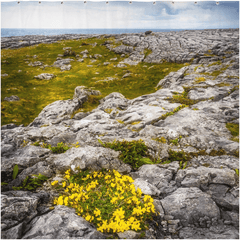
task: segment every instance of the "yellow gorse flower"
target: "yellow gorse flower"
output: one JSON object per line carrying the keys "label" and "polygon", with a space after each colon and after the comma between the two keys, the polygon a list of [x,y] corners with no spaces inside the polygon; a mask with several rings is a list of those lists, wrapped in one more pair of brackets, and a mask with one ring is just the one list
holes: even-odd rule
{"label": "yellow gorse flower", "polygon": [[[65,172],[65,177],[66,181],[62,182],[62,186],[64,189],[64,194],[56,199],[54,200],[54,204],[68,206],[76,209],[76,213],[80,216],[84,217],[87,221],[91,222],[97,226],[98,231],[105,232],[121,232],[129,230],[139,231],[145,225],[144,221],[152,215],[155,211],[153,200],[150,195],[146,195],[141,200],[142,192],[140,188],[135,191],[135,186],[131,183],[135,182],[131,177],[122,175],[117,170],[107,171],[95,171],[91,173],[80,171],[79,176],[77,175],[70,180],[70,169]],[[112,209],[111,211],[107,209]]]}
{"label": "yellow gorse flower", "polygon": [[58,183],[57,179],[56,181],[54,181],[50,184],[53,186],[57,184]]}

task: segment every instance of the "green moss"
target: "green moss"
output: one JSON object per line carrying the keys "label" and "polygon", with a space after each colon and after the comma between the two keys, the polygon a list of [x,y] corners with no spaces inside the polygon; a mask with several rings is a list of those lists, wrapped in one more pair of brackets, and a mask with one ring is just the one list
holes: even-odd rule
{"label": "green moss", "polygon": [[222,63],[220,60],[216,62],[214,62],[208,65],[208,67],[215,65],[221,65]]}
{"label": "green moss", "polygon": [[210,164],[209,163],[205,163],[201,165],[205,167],[210,167]]}
{"label": "green moss", "polygon": [[226,125],[227,129],[231,132],[232,136],[239,136],[239,124],[230,123],[226,123]]}
{"label": "green moss", "polygon": [[124,121],[117,119],[116,120],[121,124],[125,124]]}
{"label": "green moss", "polygon": [[197,77],[195,83],[200,83],[206,81],[206,78],[204,77]]}
{"label": "green moss", "polygon": [[156,120],[152,121],[152,125],[154,122],[158,122],[157,121],[166,119],[167,117],[172,115],[177,112],[186,107],[188,107],[188,105],[183,104],[181,105],[176,108],[171,112],[166,112],[168,113],[164,114]]}
{"label": "green moss", "polygon": [[142,121],[138,121],[136,122],[132,122],[131,125],[136,125],[140,123]]}
{"label": "green moss", "polygon": [[239,176],[239,169],[235,169],[236,174]]}
{"label": "green moss", "polygon": [[237,150],[234,152],[234,156],[238,158],[239,158],[239,150]]}
{"label": "green moss", "polygon": [[157,141],[162,143],[166,143],[168,141],[163,137],[159,137],[161,138],[152,138],[152,140]]}
{"label": "green moss", "polygon": [[212,156],[217,156],[226,155],[226,151],[222,149],[218,150],[212,150],[209,155]]}

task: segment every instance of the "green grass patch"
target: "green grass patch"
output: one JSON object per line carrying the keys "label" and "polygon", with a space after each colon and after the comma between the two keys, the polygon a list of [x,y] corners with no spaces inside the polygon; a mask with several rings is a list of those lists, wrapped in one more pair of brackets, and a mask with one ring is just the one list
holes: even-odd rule
{"label": "green grass patch", "polygon": [[220,60],[215,62],[214,62],[208,65],[208,67],[215,65],[221,65],[222,63]]}
{"label": "green grass patch", "polygon": [[[167,62],[160,64],[140,63],[136,66],[129,66],[122,68],[115,67],[119,62],[125,60],[121,55],[108,50],[103,44],[106,40],[111,41],[114,46],[121,45],[121,42],[115,42],[114,38],[109,39],[101,38],[91,38],[82,40],[65,40],[50,44],[43,44],[17,49],[4,49],[1,51],[2,73],[7,73],[8,77],[2,77],[1,84],[1,99],[2,103],[1,110],[1,125],[7,124],[12,122],[18,125],[22,124],[27,125],[34,120],[45,106],[55,101],[60,100],[72,99],[75,87],[83,85],[89,88],[91,87],[101,91],[103,97],[113,92],[120,92],[127,98],[132,99],[145,94],[149,94],[155,92],[155,87],[159,81],[171,72],[179,70],[185,64],[167,63]],[[62,71],[58,68],[52,66],[59,54],[65,54],[64,58],[71,58],[75,60],[71,62],[72,68],[70,71]],[[90,62],[95,58],[87,58],[82,62],[78,62],[76,55],[83,56],[79,53],[88,49],[88,56],[96,54],[103,55],[95,61],[97,62]],[[51,80],[40,80],[33,77],[43,73],[49,73],[57,76]],[[44,68],[38,67],[28,66],[29,62],[39,61],[49,66]],[[2,100],[12,95],[17,95],[21,100],[17,102],[7,102]],[[85,111],[89,111],[97,106],[98,103],[94,102],[84,104]],[[108,77],[113,77],[117,79],[106,82],[97,82]],[[121,79],[127,70],[133,74],[127,78]],[[62,49],[65,47],[72,47],[71,51],[66,52]],[[145,55],[150,54],[150,50],[145,49]],[[109,59],[117,57],[117,61],[111,61]],[[104,62],[110,62],[110,65],[103,65]],[[96,42],[96,47],[91,46]],[[86,67],[91,64],[93,67]],[[32,57],[37,54],[37,58]],[[143,65],[147,66],[145,69]],[[154,67],[149,69],[152,65]]]}
{"label": "green grass patch", "polygon": [[197,77],[195,83],[199,83],[207,81],[206,80],[206,78],[204,77]]}
{"label": "green grass patch", "polygon": [[181,94],[172,95],[174,96],[171,98],[167,98],[165,99],[172,103],[180,103],[184,105],[189,105],[187,106],[193,105],[199,102],[201,100],[192,100],[188,98],[188,93],[191,89],[191,87],[185,87],[184,90],[185,91]]}
{"label": "green grass patch", "polygon": [[78,148],[80,146],[78,142],[75,144],[71,144],[71,146],[68,145],[68,144],[61,142],[62,143],[57,143],[56,147],[50,145],[52,144],[43,143],[45,142],[41,143],[38,141],[32,144],[32,145],[36,146],[40,146],[44,148],[50,149],[54,154],[60,154],[65,152],[72,147],[76,147]]}
{"label": "green grass patch", "polygon": [[230,139],[233,141],[239,142],[239,124],[230,123],[226,123],[226,126],[227,128],[231,133],[233,137]]}
{"label": "green grass patch", "polygon": [[226,126],[229,131],[230,131],[233,136],[238,136],[239,134],[239,124],[231,123],[226,123]]}

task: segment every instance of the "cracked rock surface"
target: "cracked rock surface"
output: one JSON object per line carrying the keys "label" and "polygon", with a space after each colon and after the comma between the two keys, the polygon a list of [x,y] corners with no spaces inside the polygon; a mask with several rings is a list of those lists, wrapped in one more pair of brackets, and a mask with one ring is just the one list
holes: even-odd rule
{"label": "cracked rock surface", "polygon": [[[158,82],[155,92],[129,100],[120,93],[114,92],[103,98],[97,108],[87,113],[75,113],[91,95],[101,95],[99,91],[87,89],[83,86],[76,87],[72,99],[55,101],[44,108],[33,122],[26,127],[9,124],[1,127],[1,177],[8,185],[2,186],[1,207],[2,239],[35,239],[39,238],[52,239],[65,239],[69,238],[82,239],[105,239],[105,235],[97,231],[95,227],[76,214],[74,209],[63,206],[56,206],[53,210],[51,201],[55,196],[47,183],[34,192],[20,191],[13,191],[11,186],[19,186],[26,176],[40,173],[49,177],[48,183],[57,179],[61,182],[61,174],[72,165],[78,166],[82,169],[98,170],[102,168],[114,169],[133,178],[135,187],[141,188],[143,193],[151,195],[154,199],[155,208],[161,215],[153,218],[146,233],[146,238],[214,239],[239,239],[239,177],[237,173],[239,169],[239,161],[237,154],[239,148],[238,137],[233,137],[226,124],[239,124],[239,39],[237,30],[222,29],[160,33],[108,35],[123,44],[116,47],[106,40],[105,47],[119,54],[126,54],[127,58],[121,62],[116,62],[116,66],[136,65],[140,62],[157,63],[165,62],[188,63],[184,67],[176,72],[172,72]],[[102,146],[98,140],[104,143],[119,140],[131,141],[142,139],[148,148],[148,154],[153,161],[161,160],[161,163],[143,165],[135,170],[118,158],[121,153]],[[17,48],[42,43],[50,43],[65,39],[84,39],[101,36],[99,35],[62,35],[60,36],[35,36],[2,38],[1,48]],[[56,146],[60,141],[72,147],[64,153],[54,155],[51,150],[31,145],[37,141]],[[73,59],[63,59],[59,58],[53,65],[67,71]],[[185,166],[177,159],[171,159],[172,151],[185,154],[189,157]],[[12,168],[17,164],[19,168],[19,173],[16,179],[12,181]],[[119,235],[119,237],[138,237],[138,233],[129,231]],[[143,55],[145,48],[152,51],[148,56]],[[187,106],[176,100],[182,98],[187,101]],[[89,52],[83,51],[80,57],[85,58]],[[43,64],[36,61],[31,65],[36,66]],[[95,59],[103,57],[100,55],[93,55]],[[47,80],[47,75],[38,77]],[[80,148],[75,146],[78,141]]]}

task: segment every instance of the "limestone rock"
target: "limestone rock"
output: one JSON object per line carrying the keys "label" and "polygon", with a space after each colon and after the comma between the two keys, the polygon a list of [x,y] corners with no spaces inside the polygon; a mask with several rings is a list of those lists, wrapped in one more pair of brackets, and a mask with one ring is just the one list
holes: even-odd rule
{"label": "limestone rock", "polygon": [[[1,197],[1,212],[2,216],[1,219],[2,231],[7,230],[23,222],[27,223],[37,215],[37,210],[38,198],[32,195],[33,196],[27,196],[11,197],[4,194],[2,194]],[[14,230],[16,231],[18,233],[20,226]],[[16,235],[20,235],[18,234],[16,233]],[[5,233],[8,235],[10,234]]]}
{"label": "limestone rock", "polygon": [[136,191],[139,187],[144,195],[145,194],[153,196],[158,196],[160,195],[160,191],[153,185],[150,183],[149,183],[143,179],[139,178],[135,179],[135,180],[133,184],[134,184]]}
{"label": "limestone rock", "polygon": [[58,171],[63,172],[70,168],[71,165],[74,165],[76,167],[80,167],[80,169],[86,169],[99,170],[102,168],[110,169],[114,169],[120,172],[124,173],[128,173],[131,171],[131,167],[129,165],[122,163],[122,161],[118,159],[119,153],[113,150],[105,148],[100,147],[96,147],[86,146],[87,147],[74,148],[68,149],[65,153],[59,154],[56,156],[51,156],[46,160],[50,163],[54,163]]}
{"label": "limestone rock", "polygon": [[35,238],[52,239],[74,238],[85,239],[103,239],[106,237],[102,233],[98,232],[94,227],[84,219],[75,214],[75,210],[65,206],[60,205],[55,207],[55,209],[47,214],[38,217],[32,220],[29,224],[28,231],[24,234],[23,239],[31,239]]}
{"label": "limestone rock", "polygon": [[54,78],[56,76],[54,74],[44,73],[43,73],[39,75],[34,77],[35,78],[42,80],[50,80]]}
{"label": "limestone rock", "polygon": [[16,101],[20,101],[20,98],[18,96],[14,95],[13,95],[9,97],[5,97],[4,100],[5,101],[12,102]]}
{"label": "limestone rock", "polygon": [[209,228],[186,227],[185,227],[179,230],[179,237],[182,239],[239,239],[239,234],[237,230],[237,229],[232,226],[224,225],[221,225],[217,226],[213,226]]}
{"label": "limestone rock", "polygon": [[173,193],[162,200],[161,201],[165,214],[171,215],[175,217],[176,219],[180,219],[182,226],[188,226],[188,224],[193,224],[197,223],[200,224],[202,218],[207,217],[210,226],[212,221],[215,219],[220,219],[220,213],[219,209],[216,204],[211,198],[208,194],[204,193],[196,187],[192,187],[188,188],[179,188]]}
{"label": "limestone rock", "polygon": [[183,170],[179,170],[176,177],[176,181],[184,187],[200,187],[201,184],[207,184],[207,185],[211,183],[220,184],[224,184],[228,185],[233,186],[236,184],[235,173],[235,171],[228,169],[220,169],[205,167],[202,166],[195,169],[196,168],[188,168]]}

